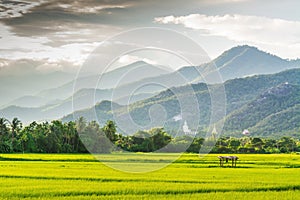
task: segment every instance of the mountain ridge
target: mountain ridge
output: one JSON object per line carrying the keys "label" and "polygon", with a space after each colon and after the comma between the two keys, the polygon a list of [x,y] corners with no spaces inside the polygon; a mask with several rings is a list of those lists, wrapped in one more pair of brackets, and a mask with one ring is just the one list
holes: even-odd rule
{"label": "mountain ridge", "polygon": [[[225,84],[227,100],[227,119],[236,113],[244,110],[245,113],[251,112],[251,109],[245,109],[245,106],[258,99],[262,99],[266,95],[279,94],[283,91],[289,91],[287,90],[280,90],[281,87],[297,87],[297,94],[293,89],[289,93],[281,93],[287,95],[290,94],[300,96],[300,69],[292,69],[280,73],[268,75],[258,75],[251,77],[228,80]],[[150,107],[158,103],[167,107],[168,115],[170,119],[178,114],[178,107],[174,97],[175,97],[171,90],[166,90],[153,97],[131,104],[129,108],[123,107],[114,111],[116,113],[121,113],[127,110],[130,110],[130,114],[133,120],[138,120],[135,122],[141,124],[149,122],[149,118],[145,117]],[[209,102],[209,94],[207,90],[207,84],[202,83],[192,85],[198,98],[205,102]],[[113,119],[111,111],[103,112],[103,109],[99,107],[99,104],[92,108],[100,117],[98,117],[101,123],[105,123],[105,120]],[[202,112],[201,116],[203,119],[201,123],[202,127],[208,126],[210,113],[209,110],[209,104],[204,103],[199,107]],[[232,129],[236,134],[240,134],[245,129],[250,127],[248,126],[238,127],[234,126],[230,129],[226,128],[226,121],[225,126],[225,134],[232,134]],[[90,116],[88,108],[80,111],[76,111],[74,116],[83,116],[89,120],[96,120]],[[273,113],[272,110],[263,117],[271,115],[295,105],[298,102],[294,102]],[[69,114],[62,119],[63,121],[74,120]],[[175,90],[184,92],[186,86],[180,86],[182,87],[175,88]],[[240,119],[234,118],[237,124],[241,123]],[[253,90],[249,95],[247,88],[251,88]],[[97,109],[102,111],[97,113]],[[252,125],[260,123],[258,121]],[[300,129],[300,125],[295,127]],[[252,131],[257,134],[259,132]],[[262,120],[265,118],[259,118]],[[269,106],[273,106],[271,105],[267,104]]]}

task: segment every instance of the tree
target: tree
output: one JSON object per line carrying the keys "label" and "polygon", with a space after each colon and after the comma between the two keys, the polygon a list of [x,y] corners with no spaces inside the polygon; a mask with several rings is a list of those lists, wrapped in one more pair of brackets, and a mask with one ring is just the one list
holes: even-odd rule
{"label": "tree", "polygon": [[155,151],[160,149],[166,146],[171,140],[171,136],[166,133],[163,128],[152,128],[149,132],[149,133],[151,136],[152,141],[153,145],[153,150]]}
{"label": "tree", "polygon": [[84,131],[85,132],[81,133],[81,139],[85,145],[87,149],[88,150],[92,153],[110,153],[112,149],[112,147],[111,143],[108,139],[105,134],[96,121],[91,121],[87,126]]}
{"label": "tree", "polygon": [[[89,151],[93,153],[109,153],[115,150],[123,150],[138,152],[151,152],[155,151],[164,152],[191,152],[198,153],[200,148],[204,149],[206,147],[214,153],[287,153],[295,151],[299,151],[300,147],[299,139],[288,137],[283,137],[280,139],[276,139],[253,137],[255,138],[247,137],[240,138],[228,137],[224,137],[220,138],[216,141],[211,139],[205,140],[201,137],[193,137],[189,135],[170,135],[162,128],[153,128],[147,131],[138,131],[132,136],[128,136],[116,133],[117,129],[114,121],[108,121],[102,128],[95,120],[88,123],[81,116],[77,121],[64,123],[58,120],[50,122],[45,122],[41,123],[33,122],[23,128],[22,124],[18,118],[14,118],[11,122],[4,118],[0,118],[0,153],[22,152],[37,153],[74,153],[72,152],[85,153]],[[118,149],[114,148],[114,145],[118,147]]]}
{"label": "tree", "polygon": [[107,121],[105,125],[102,129],[107,137],[112,143],[116,142],[117,138],[116,131],[116,126],[114,122],[110,120],[108,121]]}
{"label": "tree", "polygon": [[153,151],[154,146],[153,143],[152,139],[150,138],[151,136],[148,132],[144,131],[138,131],[130,138],[132,138],[132,142],[133,144],[131,150],[135,152],[149,152]]}
{"label": "tree", "polygon": [[79,142],[79,137],[76,128],[76,123],[72,122],[65,123],[64,126],[64,136],[65,144],[63,145],[66,145],[71,148],[71,152],[78,152]]}
{"label": "tree", "polygon": [[33,121],[35,122],[33,122],[27,126],[20,132],[20,136],[19,140],[21,141],[22,151],[25,152],[36,152],[37,146],[36,148],[36,143],[34,139],[35,131],[37,127],[37,122]]}
{"label": "tree", "polygon": [[49,123],[47,122],[45,122],[41,124],[38,124],[34,131],[34,137],[36,144],[36,151],[40,153],[44,153],[45,151],[45,146],[47,142],[46,139],[46,133],[49,132]]}
{"label": "tree", "polygon": [[9,122],[8,120],[4,118],[0,118],[0,152],[4,153],[8,153],[12,151],[12,148],[9,136],[9,130],[8,126],[7,126]]}
{"label": "tree", "polygon": [[8,121],[6,118],[0,118],[0,137],[5,135],[6,133],[7,135],[8,129],[7,125]]}
{"label": "tree", "polygon": [[187,150],[187,152],[199,153],[202,143],[203,145],[204,139],[200,137],[195,137],[193,140],[192,144],[190,146]]}
{"label": "tree", "polygon": [[84,117],[80,117],[79,119],[75,121],[76,125],[76,129],[79,134],[83,133],[87,125],[87,123]]}
{"label": "tree", "polygon": [[229,142],[229,146],[232,150],[232,151],[236,153],[238,148],[239,148],[241,143],[239,139],[235,138],[230,138]]}
{"label": "tree", "polygon": [[279,148],[282,153],[293,152],[295,150],[296,146],[296,142],[293,138],[287,137],[282,137],[278,142],[278,144]]}
{"label": "tree", "polygon": [[264,142],[261,138],[255,137],[251,139],[251,146],[254,147],[257,152],[261,152],[263,150]]}
{"label": "tree", "polygon": [[11,127],[11,138],[12,138],[11,142],[13,150],[14,151],[16,147],[15,138],[20,130],[22,129],[22,125],[21,121],[17,118],[13,118],[12,122],[10,123]]}

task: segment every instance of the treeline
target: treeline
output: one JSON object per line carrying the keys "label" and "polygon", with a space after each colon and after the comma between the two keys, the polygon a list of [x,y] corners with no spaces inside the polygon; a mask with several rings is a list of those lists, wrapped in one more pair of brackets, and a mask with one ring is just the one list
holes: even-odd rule
{"label": "treeline", "polygon": [[57,120],[50,122],[43,122],[41,123],[33,122],[27,126],[23,127],[21,121],[15,118],[11,121],[4,118],[0,118],[0,153],[11,153],[15,152],[34,153],[109,153],[113,151],[148,152],[158,151],[163,152],[180,152],[184,151],[189,152],[198,153],[204,142],[206,146],[212,146],[211,153],[286,153],[300,151],[300,140],[289,137],[283,137],[280,139],[276,139],[253,137],[244,137],[240,138],[228,137],[223,137],[218,139],[210,138],[205,141],[204,138],[186,135],[172,136],[166,132],[163,128],[156,128],[146,131],[139,131],[131,136],[126,136],[118,133],[115,125],[113,121],[108,121],[102,128],[96,121],[86,122],[83,117],[74,122],[63,123]]}

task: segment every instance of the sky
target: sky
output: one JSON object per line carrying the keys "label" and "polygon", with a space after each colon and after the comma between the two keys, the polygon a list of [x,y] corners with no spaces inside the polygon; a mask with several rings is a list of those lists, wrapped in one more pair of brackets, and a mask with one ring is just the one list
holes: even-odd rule
{"label": "sky", "polygon": [[[300,58],[300,15],[299,11],[300,1],[296,0],[281,1],[277,0],[266,0],[262,1],[256,0],[167,0],[163,1],[151,0],[26,0],[0,0],[0,73],[27,70],[36,70],[44,72],[53,71],[62,71],[75,73],[95,49],[101,47],[108,38],[133,29],[147,27],[153,27],[175,31],[195,41],[207,54],[210,59],[215,58],[225,51],[235,46],[246,44],[257,47],[262,50],[286,59],[293,59]],[[143,60],[152,64],[164,64],[168,61],[177,59],[161,59],[161,63],[159,63],[158,52],[152,53],[148,59],[146,53],[139,52],[139,55],[133,54],[122,56],[115,62],[120,66],[139,60]],[[105,53],[114,55],[116,50],[120,46],[111,44],[111,49]],[[174,64],[183,65],[187,63],[174,61]],[[174,43],[185,43],[174,39]],[[170,38],[162,35],[162,40]],[[134,41],[135,37],[128,39]]]}

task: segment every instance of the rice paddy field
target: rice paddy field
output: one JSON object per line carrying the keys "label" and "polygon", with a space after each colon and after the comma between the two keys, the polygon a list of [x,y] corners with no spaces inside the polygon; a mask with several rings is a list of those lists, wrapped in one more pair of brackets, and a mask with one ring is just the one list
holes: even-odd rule
{"label": "rice paddy field", "polygon": [[[218,155],[210,154],[204,157],[200,157],[196,154],[185,154],[172,163],[168,164],[176,154],[152,154],[145,159],[145,154],[131,154],[105,155],[105,164],[100,162],[91,155],[43,154],[0,154],[0,199],[94,199],[248,199],[300,199],[300,155],[295,154],[265,155],[236,155],[240,158],[235,169],[230,167],[230,163],[225,164],[223,168],[219,167]],[[105,165],[111,163],[133,169],[137,160],[140,165],[150,166],[165,163],[165,167],[158,170],[146,173],[130,173],[113,169]]]}

